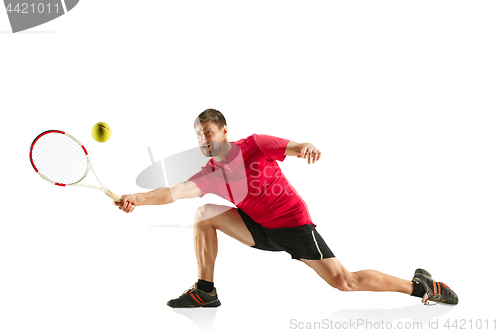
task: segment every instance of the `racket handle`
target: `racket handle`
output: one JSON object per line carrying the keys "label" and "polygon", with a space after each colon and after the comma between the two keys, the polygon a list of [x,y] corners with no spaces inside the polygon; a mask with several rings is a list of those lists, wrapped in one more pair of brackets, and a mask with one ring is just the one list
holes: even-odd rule
{"label": "racket handle", "polygon": [[[113,192],[108,189],[105,193],[105,194],[111,198],[116,202],[120,202],[122,201],[121,196],[119,196]],[[132,209],[131,210],[132,212],[135,208],[135,206],[134,205],[131,205]]]}

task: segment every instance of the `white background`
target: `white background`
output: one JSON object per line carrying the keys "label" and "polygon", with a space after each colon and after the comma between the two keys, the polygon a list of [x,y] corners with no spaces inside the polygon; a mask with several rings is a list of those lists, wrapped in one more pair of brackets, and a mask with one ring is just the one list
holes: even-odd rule
{"label": "white background", "polygon": [[[249,1],[152,1],[82,0],[72,11],[58,19],[22,33],[12,34],[6,13],[0,9],[0,94],[2,158],[1,168],[4,211],[0,227],[0,332],[280,332],[296,331],[289,322],[294,319],[303,323],[325,320],[342,323],[359,320],[390,324],[421,322],[425,330],[436,320],[442,329],[447,320],[483,321],[500,325],[497,309],[498,292],[499,152],[500,3],[493,1]],[[164,304],[187,289],[197,278],[190,226],[196,208],[205,202],[216,202],[215,197],[187,200],[168,206],[140,207],[128,215],[117,210],[106,196],[92,190],[51,186],[34,173],[28,158],[30,142],[41,132],[52,128],[67,131],[83,142],[103,183],[119,194],[146,191],[135,184],[136,176],[150,164],[147,147],[152,147],[156,160],[195,146],[192,122],[206,108],[218,108],[227,118],[231,142],[258,132],[316,145],[324,154],[315,166],[291,157],[281,164],[285,174],[306,201],[319,232],[348,270],[373,269],[411,280],[415,268],[423,267],[458,292],[460,305],[425,307],[416,298],[394,293],[343,293],[330,287],[303,264],[282,253],[270,253],[248,248],[221,234],[215,280],[222,306],[217,309],[173,310]],[[109,123],[114,133],[107,143],[94,142],[89,131],[98,120]]]}

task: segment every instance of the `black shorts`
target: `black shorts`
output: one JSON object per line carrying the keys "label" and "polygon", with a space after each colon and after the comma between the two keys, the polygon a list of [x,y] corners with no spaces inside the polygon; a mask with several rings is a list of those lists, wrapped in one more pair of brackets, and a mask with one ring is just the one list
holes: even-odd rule
{"label": "black shorts", "polygon": [[291,255],[293,259],[304,259],[315,260],[335,257],[334,255],[317,231],[314,225],[303,225],[298,227],[280,228],[265,228],[253,220],[245,213],[241,209],[237,208],[237,210],[253,237],[255,244],[253,247],[261,250],[272,251],[285,251]]}

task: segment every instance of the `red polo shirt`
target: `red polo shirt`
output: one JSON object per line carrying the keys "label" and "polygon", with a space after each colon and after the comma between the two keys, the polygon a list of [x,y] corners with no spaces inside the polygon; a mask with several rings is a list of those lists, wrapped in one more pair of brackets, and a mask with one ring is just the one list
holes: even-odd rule
{"label": "red polo shirt", "polygon": [[286,147],[289,141],[284,139],[266,135],[253,135],[235,142],[230,142],[232,148],[226,157],[226,162],[217,162],[212,157],[203,169],[188,180],[195,183],[202,193],[201,198],[207,193],[213,193],[229,201],[242,210],[255,221],[266,228],[276,228],[295,227],[307,224],[313,224],[306,204],[286,178],[278,165],[277,161],[284,161]]}

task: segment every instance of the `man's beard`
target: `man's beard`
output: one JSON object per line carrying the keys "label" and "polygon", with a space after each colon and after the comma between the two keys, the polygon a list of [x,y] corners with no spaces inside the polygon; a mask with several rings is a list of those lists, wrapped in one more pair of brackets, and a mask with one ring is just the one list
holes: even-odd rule
{"label": "man's beard", "polygon": [[206,149],[203,149],[201,146],[200,148],[203,154],[207,157],[211,157],[216,156],[220,153],[221,149],[221,143],[219,142],[209,142],[210,147]]}

